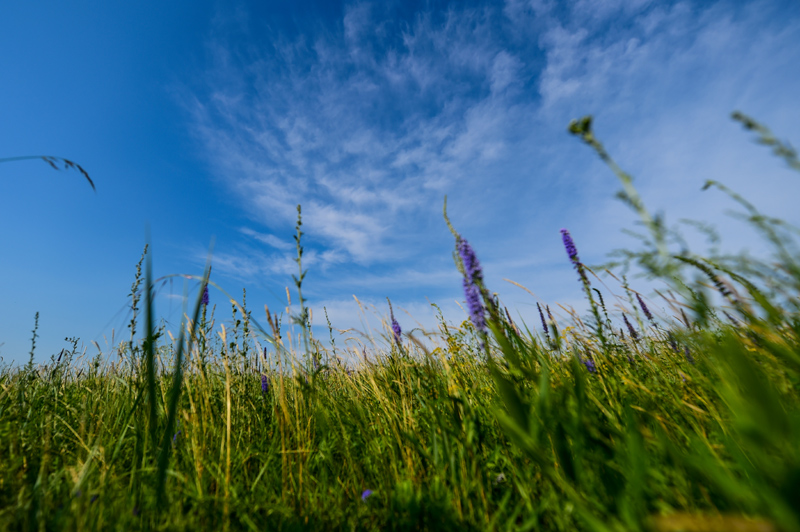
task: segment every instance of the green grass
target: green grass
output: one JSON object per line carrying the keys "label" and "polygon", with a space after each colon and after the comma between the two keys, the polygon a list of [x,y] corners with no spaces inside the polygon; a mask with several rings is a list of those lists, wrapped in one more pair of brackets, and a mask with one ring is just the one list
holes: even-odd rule
{"label": "green grass", "polygon": [[[625,313],[637,338],[607,309],[590,270],[583,285],[593,311],[585,321],[577,315],[569,322],[548,321],[548,334],[533,332],[533,324],[514,323],[480,280],[478,284],[489,332],[485,334],[468,321],[454,328],[441,321],[436,348],[407,335],[401,344],[372,345],[369,363],[353,350],[349,369],[310,335],[308,313],[300,295],[300,314],[292,318],[303,334],[293,339],[272,314],[268,333],[250,314],[243,302],[234,304],[234,328],[215,328],[199,298],[174,340],[153,323],[153,283],[146,249],[143,290],[141,261],[132,290],[131,340],[90,361],[77,357],[77,344],[47,365],[0,369],[0,529],[17,530],[315,530],[754,530],[800,531],[800,414],[800,267],[786,224],[761,215],[740,197],[746,216],[775,246],[775,256],[762,262],[741,257],[695,255],[670,251],[671,234],[661,218],[649,215],[628,177],[608,156],[585,118],[570,127],[608,163],[623,183],[622,200],[640,215],[646,231],[641,251],[616,254],[665,284],[674,315],[647,319],[626,279],[620,282],[629,300]],[[749,118],[737,117],[792,166],[797,156]],[[298,217],[298,292],[304,278]],[[137,331],[141,302],[144,306],[144,332]],[[261,353],[254,339],[271,346]],[[208,283],[209,267],[200,282]]]}

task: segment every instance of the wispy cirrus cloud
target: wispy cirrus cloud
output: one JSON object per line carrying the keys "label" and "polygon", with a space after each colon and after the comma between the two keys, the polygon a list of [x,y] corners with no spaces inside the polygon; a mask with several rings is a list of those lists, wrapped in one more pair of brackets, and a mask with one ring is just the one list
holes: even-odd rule
{"label": "wispy cirrus cloud", "polygon": [[[569,300],[573,282],[558,239],[558,228],[569,225],[587,261],[599,260],[612,247],[632,243],[618,232],[635,218],[614,200],[615,177],[564,131],[569,119],[595,113],[600,136],[620,163],[635,175],[643,197],[656,210],[665,208],[676,217],[693,215],[730,227],[722,214],[725,199],[697,192],[705,178],[719,178],[777,208],[777,214],[792,217],[791,194],[778,194],[752,181],[753,172],[767,173],[784,187],[787,173],[765,153],[758,152],[727,115],[741,107],[789,134],[800,115],[795,95],[800,92],[800,79],[792,57],[800,41],[800,15],[795,5],[583,0],[574,3],[510,0],[506,2],[421,10],[400,17],[393,5],[365,2],[345,5],[341,18],[314,21],[285,32],[263,32],[263,22],[243,16],[219,27],[210,44],[211,60],[204,89],[199,91],[192,108],[198,134],[222,183],[242,201],[254,225],[243,234],[285,253],[291,248],[274,235],[294,225],[296,203],[303,204],[304,221],[315,263],[326,268],[316,295],[321,299],[335,297],[338,289],[419,300],[425,296],[459,298],[458,283],[424,283],[449,267],[452,242],[440,216],[442,195],[449,195],[452,219],[486,257],[488,280],[515,302],[524,299],[499,280],[508,276],[534,289],[547,278],[541,296]],[[290,272],[289,263],[244,248],[230,254],[226,267],[241,274]],[[736,245],[752,243],[737,230],[730,230]],[[402,290],[401,282],[418,283],[418,289]],[[744,149],[755,154],[742,160]]]}
{"label": "wispy cirrus cloud", "polygon": [[464,186],[476,166],[485,166],[505,155],[511,137],[510,120],[519,91],[522,62],[494,39],[492,15],[481,11],[450,11],[438,17],[422,13],[409,22],[391,22],[374,6],[360,4],[346,9],[341,25],[311,36],[304,34],[294,40],[266,42],[267,52],[251,54],[234,67],[225,42],[216,41],[209,97],[195,107],[195,116],[213,161],[235,192],[245,197],[255,220],[268,226],[283,225],[293,217],[293,204],[304,203],[308,227],[359,263],[370,263],[382,256],[393,260],[400,252],[391,242],[400,217],[438,210],[443,193],[455,185]]}
{"label": "wispy cirrus cloud", "polygon": [[256,240],[271,247],[284,251],[290,251],[294,246],[289,242],[283,240],[274,235],[270,234],[261,233],[250,228],[244,227],[239,229],[241,233],[251,237]]}

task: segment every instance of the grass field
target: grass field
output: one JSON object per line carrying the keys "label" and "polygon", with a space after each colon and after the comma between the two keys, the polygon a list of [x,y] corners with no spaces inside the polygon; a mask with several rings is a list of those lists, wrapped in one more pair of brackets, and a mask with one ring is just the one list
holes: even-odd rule
{"label": "grass field", "polygon": [[[628,303],[623,313],[607,307],[593,271],[582,263],[568,230],[562,231],[567,256],[591,311],[562,324],[542,305],[540,323],[516,323],[484,283],[477,251],[454,229],[456,267],[461,271],[470,318],[456,327],[441,321],[434,347],[402,332],[390,314],[384,328],[392,350],[376,345],[368,354],[337,352],[312,338],[303,297],[302,234],[298,207],[296,290],[300,309],[295,316],[271,317],[263,328],[240,301],[233,304],[234,328],[216,328],[200,292],[176,339],[154,324],[149,254],[143,254],[131,292],[131,339],[92,360],[80,358],[76,344],[44,365],[31,364],[0,369],[0,530],[505,530],[800,531],[800,261],[792,238],[798,231],[759,213],[749,202],[711,181],[744,209],[744,215],[774,246],[775,254],[763,261],[739,256],[703,256],[671,250],[670,231],[646,210],[631,182],[593,135],[589,118],[571,124],[570,131],[599,154],[621,181],[623,202],[639,214],[647,232],[642,250],[620,255],[664,286],[650,299],[620,278]],[[797,154],[748,117],[733,115],[791,166],[799,168]],[[673,314],[653,317],[646,301],[656,299]],[[283,321],[290,319],[304,335],[291,338]],[[209,284],[209,268],[200,283]]]}

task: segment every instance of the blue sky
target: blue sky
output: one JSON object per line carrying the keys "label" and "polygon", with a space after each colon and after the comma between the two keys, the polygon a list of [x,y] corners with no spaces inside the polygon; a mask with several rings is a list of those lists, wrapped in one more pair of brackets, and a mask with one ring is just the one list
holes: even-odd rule
{"label": "blue sky", "polygon": [[[78,336],[91,354],[126,335],[128,295],[149,223],[156,277],[173,273],[200,274],[214,237],[213,279],[234,296],[246,287],[248,306],[262,322],[264,305],[281,312],[295,267],[292,237],[298,202],[303,205],[307,274],[304,290],[317,326],[324,325],[323,306],[336,328],[364,331],[376,327],[390,296],[403,329],[435,326],[430,302],[438,303],[452,323],[463,320],[461,284],[451,257],[453,242],[441,215],[445,194],[453,224],[474,245],[488,282],[514,314],[534,325],[535,298],[503,279],[526,285],[541,301],[583,307],[581,291],[564,253],[558,229],[569,228],[585,263],[601,263],[612,249],[637,244],[620,229],[633,227],[634,216],[613,197],[619,183],[592,152],[565,132],[569,120],[592,113],[596,132],[620,165],[633,175],[650,210],[665,210],[670,226],[683,217],[712,222],[722,234],[726,250],[765,251],[752,231],[723,213],[734,206],[718,192],[699,190],[706,179],[719,179],[771,214],[800,224],[800,179],[729,118],[738,109],[769,125],[780,138],[800,143],[800,67],[800,5],[796,2],[661,2],[608,0],[475,2],[241,3],[196,1],[167,3],[33,2],[4,6],[0,30],[0,157],[41,154],[68,157],[84,166],[96,182],[97,194],[75,172],[55,172],[38,160],[0,164],[0,250],[0,355],[6,363],[27,360],[35,312],[40,312],[37,359],[44,360],[67,345],[63,338]],[[160,291],[156,307],[175,332],[181,315],[182,280]],[[230,321],[230,306],[222,294],[211,292],[219,323]],[[690,241],[702,250],[704,241],[687,230]],[[336,340],[354,346],[352,330]]]}

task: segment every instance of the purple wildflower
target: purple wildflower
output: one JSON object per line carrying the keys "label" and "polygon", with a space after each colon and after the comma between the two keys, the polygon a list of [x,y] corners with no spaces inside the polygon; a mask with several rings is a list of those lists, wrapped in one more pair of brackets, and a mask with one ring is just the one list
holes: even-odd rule
{"label": "purple wildflower", "polygon": [[636,296],[639,303],[647,319],[652,322],[653,321],[653,317],[651,313],[643,300],[639,294],[637,292]]}
{"label": "purple wildflower", "polygon": [[459,238],[458,245],[457,243],[458,252],[463,264],[465,277],[470,283],[474,283],[482,281],[482,271],[478,260],[470,244],[464,238]]}
{"label": "purple wildflower", "polygon": [[673,351],[677,353],[678,351],[678,347],[673,335],[672,335],[672,331],[668,332],[668,339],[670,346]]}
{"label": "purple wildflower", "polygon": [[457,247],[464,269],[463,287],[471,321],[479,332],[486,333],[486,324],[483,305],[481,299],[481,290],[479,285],[482,281],[482,271],[479,263],[474,251],[466,240],[459,237]]}
{"label": "purple wildflower", "polygon": [[590,373],[596,373],[596,365],[594,361],[591,357],[583,358],[583,362],[587,369]]}
{"label": "purple wildflower", "polygon": [[549,335],[549,331],[548,326],[544,317],[541,307],[537,301],[537,306],[540,316],[541,321],[543,326],[543,329],[546,335]]}
{"label": "purple wildflower", "polygon": [[269,380],[267,376],[268,375],[262,375],[261,380],[261,384],[262,394],[266,394],[268,392],[269,388]]}
{"label": "purple wildflower", "polygon": [[576,264],[580,262],[578,256],[577,249],[574,243],[568,230],[566,229],[562,229],[560,230],[563,242],[568,255],[571,261]]}
{"label": "purple wildflower", "polygon": [[399,324],[396,320],[393,313],[393,309],[390,301],[389,303],[391,322],[391,326],[395,343],[399,346],[401,343],[401,338],[402,330]]}
{"label": "purple wildflower", "polygon": [[204,287],[204,289],[202,297],[202,304],[206,307],[209,303],[209,295],[208,286],[207,283]]}
{"label": "purple wildflower", "polygon": [[392,320],[392,328],[394,336],[395,342],[398,344],[402,343],[401,342],[401,337],[402,331],[400,326],[398,322],[393,317]]}
{"label": "purple wildflower", "polygon": [[470,318],[476,329],[481,332],[486,332],[486,323],[481,298],[480,290],[476,285],[469,283],[466,276],[463,281],[463,285],[468,309],[470,314]]}
{"label": "purple wildflower", "polygon": [[363,491],[361,497],[362,501],[364,501],[373,494],[373,490],[369,489],[367,489]]}
{"label": "purple wildflower", "polygon": [[694,364],[694,359],[688,346],[684,346],[684,352],[687,360],[690,364]]}
{"label": "purple wildflower", "polygon": [[174,435],[172,441],[173,446],[176,442],[178,435],[182,434],[181,433],[181,430],[178,430]]}
{"label": "purple wildflower", "polygon": [[569,258],[573,264],[581,279],[585,283],[589,282],[587,277],[584,271],[583,266],[578,257],[577,249],[568,230],[566,229],[561,229],[562,240]]}
{"label": "purple wildflower", "polygon": [[638,334],[627,318],[627,315],[623,314],[623,319],[626,325],[633,340],[637,340],[638,338]]}
{"label": "purple wildflower", "polygon": [[725,315],[733,325],[738,327],[740,324],[740,322],[726,311],[722,311]]}

